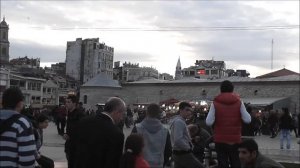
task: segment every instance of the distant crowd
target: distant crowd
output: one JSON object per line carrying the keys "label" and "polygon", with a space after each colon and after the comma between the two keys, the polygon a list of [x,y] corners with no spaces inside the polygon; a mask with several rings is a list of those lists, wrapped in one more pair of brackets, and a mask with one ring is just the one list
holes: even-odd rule
{"label": "distant crowd", "polygon": [[[24,109],[24,97],[19,88],[10,88],[5,91],[2,98],[2,108],[0,114],[0,167],[39,167],[43,168],[54,167],[54,161],[40,152],[40,148],[43,144],[43,130],[47,128],[49,121],[54,121],[57,128],[57,133],[65,139],[65,152],[69,168],[89,168],[93,167],[110,168],[161,168],[165,167],[184,168],[225,167],[238,168],[262,167],[283,168],[281,164],[261,154],[258,149],[258,145],[253,136],[268,135],[273,138],[280,134],[280,149],[291,149],[291,131],[298,137],[300,115],[291,114],[288,108],[283,108],[279,110],[260,111],[242,102],[238,95],[234,93],[234,85],[229,81],[223,81],[220,87],[220,93],[213,101],[207,113],[195,110],[191,104],[187,102],[179,103],[178,111],[172,115],[167,114],[158,104],[152,103],[145,108],[132,108],[119,97],[110,97],[106,103],[95,111],[84,108],[75,95],[69,95],[65,103],[51,110],[44,109],[40,111],[30,108]],[[131,134],[126,138],[123,132],[124,125],[128,128],[133,126]],[[212,152],[216,152],[216,157],[212,156]]]}

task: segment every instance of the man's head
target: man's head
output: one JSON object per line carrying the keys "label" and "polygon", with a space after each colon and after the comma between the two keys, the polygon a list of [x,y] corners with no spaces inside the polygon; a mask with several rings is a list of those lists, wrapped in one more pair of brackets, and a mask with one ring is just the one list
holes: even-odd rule
{"label": "man's head", "polygon": [[41,129],[46,129],[47,128],[49,123],[49,119],[46,115],[42,114],[41,114],[37,117],[38,127]]}
{"label": "man's head", "polygon": [[151,118],[155,118],[159,119],[161,116],[162,111],[161,110],[159,105],[154,103],[150,104],[147,108],[147,116]]}
{"label": "man's head", "polygon": [[15,87],[13,88],[9,88],[5,90],[2,97],[2,101],[3,109],[7,109],[14,110],[18,112],[21,112],[22,108],[23,110],[24,105],[23,103],[24,97],[20,89]]}
{"label": "man's head", "polygon": [[104,108],[104,112],[106,112],[110,114],[110,115],[113,119],[115,123],[116,124],[117,124],[122,120],[126,110],[126,106],[124,101],[122,99],[115,97],[110,97],[105,104]]}
{"label": "man's head", "polygon": [[78,101],[77,97],[74,95],[69,95],[66,100],[66,109],[70,112],[71,112],[77,107]]}
{"label": "man's head", "polygon": [[255,163],[258,152],[258,146],[256,142],[252,139],[247,139],[249,140],[244,140],[239,146],[238,150],[239,152],[239,156],[240,160],[243,165],[251,165]]}
{"label": "man's head", "polygon": [[226,93],[230,92],[229,93],[233,92],[234,88],[233,84],[231,84],[233,83],[227,80],[226,80],[222,82],[220,87],[221,93],[225,93],[228,92]]}
{"label": "man's head", "polygon": [[192,107],[189,103],[185,102],[181,102],[179,105],[179,112],[180,116],[184,118],[185,119],[189,119],[192,115]]}

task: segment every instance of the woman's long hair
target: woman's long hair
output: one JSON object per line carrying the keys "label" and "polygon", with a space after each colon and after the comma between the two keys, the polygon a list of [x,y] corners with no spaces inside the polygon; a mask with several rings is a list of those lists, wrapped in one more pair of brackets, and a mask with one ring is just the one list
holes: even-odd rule
{"label": "woman's long hair", "polygon": [[130,135],[129,135],[126,140],[125,145],[124,153],[121,159],[121,161],[120,168],[135,168],[135,161],[137,156],[142,152],[144,145],[144,143],[142,135],[134,133]]}

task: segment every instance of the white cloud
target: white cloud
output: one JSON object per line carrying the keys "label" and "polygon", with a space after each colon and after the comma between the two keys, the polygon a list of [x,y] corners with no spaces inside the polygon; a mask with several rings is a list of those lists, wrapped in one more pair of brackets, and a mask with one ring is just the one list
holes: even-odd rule
{"label": "white cloud", "polygon": [[[245,68],[254,76],[259,75],[263,72],[267,72],[269,67],[271,46],[271,39],[274,39],[274,68],[282,68],[284,63],[286,68],[299,72],[299,29],[253,31],[103,31],[103,28],[137,28],[142,30],[149,29],[161,29],[165,27],[179,27],[250,26],[299,25],[299,1],[274,1],[270,2],[234,1],[190,1],[186,2],[180,1],[173,2],[167,1],[145,1],[141,2],[135,1],[103,1],[99,2],[93,1],[48,1],[39,2],[35,1],[4,1],[1,8],[10,26],[11,53],[19,56],[29,48],[31,50],[24,54],[40,55],[42,62],[60,61],[65,59],[65,47],[67,41],[73,41],[77,38],[95,38],[99,37],[100,41],[115,48],[115,60],[128,60],[147,66],[154,66],[161,72],[167,72],[174,75],[177,60],[180,55],[183,68],[193,65],[196,59],[206,59],[225,60],[228,68],[236,69]],[[20,42],[28,42],[26,45]],[[71,28],[61,30],[60,28]]]}

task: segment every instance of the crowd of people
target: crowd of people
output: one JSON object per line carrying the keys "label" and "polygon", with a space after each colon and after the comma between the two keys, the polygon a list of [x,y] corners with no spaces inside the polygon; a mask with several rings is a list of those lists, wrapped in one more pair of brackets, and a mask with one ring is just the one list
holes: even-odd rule
{"label": "crowd of people", "polygon": [[[280,117],[277,112],[272,112],[268,115],[257,115],[258,111],[245,104],[234,91],[234,85],[229,81],[222,81],[220,88],[220,94],[215,97],[206,115],[198,115],[193,112],[193,106],[187,102],[180,102],[177,114],[168,118],[159,104],[151,103],[146,108],[132,110],[120,97],[110,97],[101,110],[92,113],[90,110],[85,110],[75,95],[70,95],[66,98],[66,102],[53,110],[51,114],[57,127],[57,131],[65,140],[65,152],[69,168],[88,168],[92,167],[115,168],[160,168],[173,166],[177,168],[202,168],[206,167],[233,168],[267,167],[280,168],[284,166],[258,152],[258,145],[252,137],[242,141],[242,136],[254,136],[264,134],[264,121],[268,122],[272,139],[280,132],[280,149],[291,149],[291,132],[297,125],[287,108],[283,108]],[[46,129],[51,118],[43,113],[32,113],[32,111],[23,109],[23,95],[19,88],[10,88],[4,91],[2,99],[2,108],[0,114],[0,167],[54,167],[54,162],[39,151],[43,143],[43,129]],[[217,158],[211,162],[205,162],[206,156],[204,151],[214,142]],[[131,134],[125,139],[123,128],[124,124],[128,128],[134,125]],[[163,125],[168,121],[169,129]],[[280,131],[275,131],[276,125]],[[296,136],[300,135],[295,131]]]}

